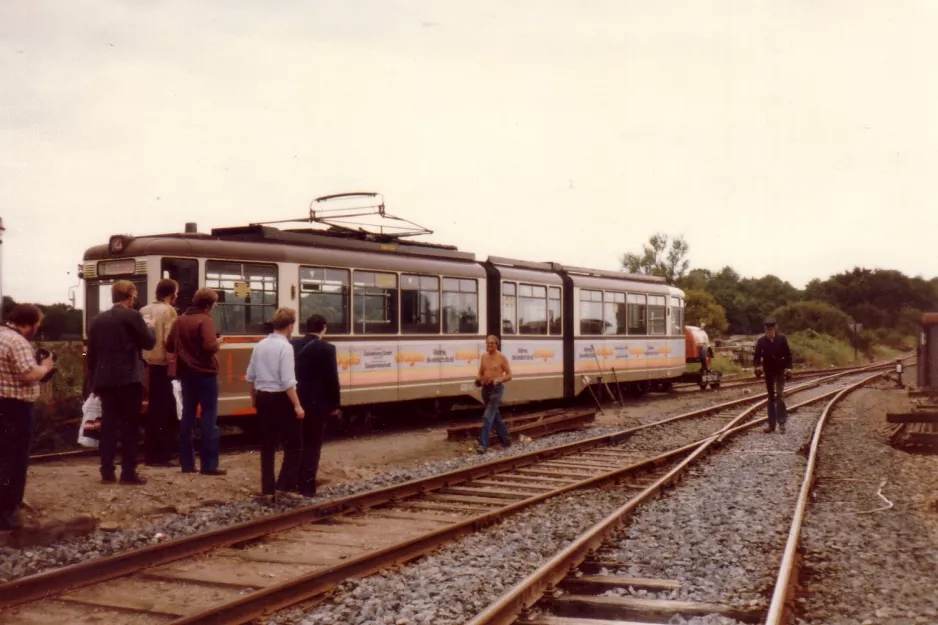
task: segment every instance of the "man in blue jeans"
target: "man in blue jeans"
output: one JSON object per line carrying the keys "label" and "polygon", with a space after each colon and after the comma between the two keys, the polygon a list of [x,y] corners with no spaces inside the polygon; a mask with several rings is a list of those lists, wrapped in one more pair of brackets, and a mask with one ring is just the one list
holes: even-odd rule
{"label": "man in blue jeans", "polygon": [[176,355],[176,376],[181,380],[183,413],[179,428],[179,454],[182,473],[194,473],[196,469],[192,440],[192,431],[196,423],[197,411],[201,409],[199,422],[201,431],[200,462],[200,474],[214,476],[226,475],[226,470],[219,468],[219,431],[217,425],[218,403],[218,373],[219,367],[216,355],[223,340],[217,333],[211,314],[219,296],[210,288],[202,287],[194,294],[192,304],[175,322],[166,341],[166,352]]}
{"label": "man in blue jeans", "polygon": [[482,387],[482,398],[485,405],[480,443],[477,449],[478,453],[485,454],[489,444],[490,432],[494,422],[496,432],[503,446],[507,448],[511,446],[510,436],[500,414],[499,408],[504,392],[504,383],[512,379],[511,369],[505,356],[498,350],[499,342],[496,336],[488,336],[486,340],[486,353],[481,356],[479,372],[476,378],[476,385]]}

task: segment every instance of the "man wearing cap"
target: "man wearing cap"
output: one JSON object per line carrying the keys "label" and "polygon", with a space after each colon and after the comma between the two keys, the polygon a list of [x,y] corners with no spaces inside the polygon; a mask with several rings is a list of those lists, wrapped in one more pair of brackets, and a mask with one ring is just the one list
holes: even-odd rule
{"label": "man wearing cap", "polygon": [[787,419],[787,410],[783,400],[783,395],[785,378],[792,368],[792,355],[786,337],[777,331],[775,318],[767,318],[764,323],[765,333],[756,343],[753,363],[757,376],[764,372],[768,398],[768,427],[766,432],[774,432],[777,422],[780,433],[785,433],[785,423]]}

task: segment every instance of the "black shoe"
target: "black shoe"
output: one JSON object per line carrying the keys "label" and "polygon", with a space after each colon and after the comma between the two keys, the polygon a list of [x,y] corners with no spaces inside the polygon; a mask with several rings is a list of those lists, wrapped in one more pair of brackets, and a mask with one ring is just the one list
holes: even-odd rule
{"label": "black shoe", "polygon": [[112,484],[117,482],[117,478],[115,474],[106,474],[101,476],[101,484]]}
{"label": "black shoe", "polygon": [[18,518],[13,514],[8,514],[0,517],[0,531],[16,530],[20,529],[22,525]]}
{"label": "black shoe", "polygon": [[147,483],[147,480],[138,474],[134,474],[126,478],[122,473],[119,483],[123,485],[143,485]]}
{"label": "black shoe", "polygon": [[477,453],[481,455],[486,453],[486,449],[479,445],[476,449]]}
{"label": "black shoe", "polygon": [[780,423],[779,426],[779,433],[784,434],[786,430],[785,425],[784,423]]}
{"label": "black shoe", "polygon": [[773,426],[769,426],[763,431],[766,433],[772,433],[775,431],[775,427]]}
{"label": "black shoe", "polygon": [[227,474],[227,469],[215,468],[217,469],[202,470],[199,472],[203,475],[214,476],[223,476]]}

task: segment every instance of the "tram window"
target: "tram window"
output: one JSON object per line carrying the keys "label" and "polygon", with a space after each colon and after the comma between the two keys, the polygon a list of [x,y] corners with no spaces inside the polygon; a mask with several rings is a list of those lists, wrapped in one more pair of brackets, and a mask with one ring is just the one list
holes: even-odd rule
{"label": "tram window", "polygon": [[628,308],[628,335],[643,335],[647,334],[646,299],[645,294],[628,294],[627,298]]}
{"label": "tram window", "polygon": [[329,334],[345,335],[350,333],[349,310],[349,270],[313,267],[300,267],[300,300],[299,309],[301,331],[305,331],[305,320],[314,315],[322,315],[326,320]]}
{"label": "tram window", "polygon": [[478,309],[478,282],[474,279],[443,278],[443,333],[448,334],[477,334],[479,330]]}
{"label": "tram window", "polygon": [[[92,280],[86,281],[85,302],[86,331],[90,326],[91,322],[98,313],[108,310],[114,305],[112,301],[111,287],[119,279]],[[138,296],[133,307],[138,310],[148,303],[147,294],[147,279],[139,276],[129,276],[121,279],[126,279],[136,285]]]}
{"label": "tram window", "polygon": [[550,287],[548,295],[548,316],[549,330],[551,335],[562,335],[562,313],[561,290],[559,287]]}
{"label": "tram window", "polygon": [[518,325],[520,334],[531,335],[544,335],[548,334],[547,311],[547,287],[543,286],[521,284],[518,288]]}
{"label": "tram window", "polygon": [[411,275],[401,275],[401,330],[403,334],[440,334],[440,286],[438,277]]}
{"label": "tram window", "polygon": [[604,325],[603,316],[603,291],[581,290],[579,298],[580,335],[599,335],[603,334]]}
{"label": "tram window", "polygon": [[216,261],[208,260],[205,266],[205,286],[213,289],[219,294],[219,300],[212,313],[217,330],[223,334],[263,334],[270,331],[269,325],[277,308],[278,268],[275,264],[246,263],[227,261]]}
{"label": "tram window", "polygon": [[604,329],[603,333],[609,335],[625,335],[627,324],[626,297],[624,293],[605,292],[604,295]]}
{"label": "tram window", "polygon": [[672,315],[672,334],[677,335],[683,335],[684,331],[683,327],[684,325],[684,302],[679,298],[672,298],[671,317]]}
{"label": "tram window", "polygon": [[191,306],[193,297],[199,286],[199,274],[198,259],[162,258],[161,263],[161,278],[167,278],[175,280],[179,286],[178,296],[174,306],[178,314],[183,314],[187,308]]}
{"label": "tram window", "polygon": [[502,334],[516,334],[516,315],[517,303],[516,299],[517,293],[517,288],[515,283],[505,282],[502,286]]}
{"label": "tram window", "polygon": [[654,335],[663,335],[667,334],[666,303],[666,296],[660,296],[650,295],[648,298],[648,308],[649,334]]}
{"label": "tram window", "polygon": [[390,273],[355,271],[353,277],[354,333],[359,334],[398,334],[398,329],[398,290],[397,275]]}

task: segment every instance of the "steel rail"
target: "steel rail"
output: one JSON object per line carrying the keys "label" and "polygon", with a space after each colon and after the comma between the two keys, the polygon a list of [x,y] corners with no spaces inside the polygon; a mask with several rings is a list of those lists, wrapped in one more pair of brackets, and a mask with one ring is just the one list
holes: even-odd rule
{"label": "steel rail", "polygon": [[876,375],[865,379],[841,390],[827,405],[819,418],[812,437],[805,475],[797,501],[786,545],[766,619],[766,625],[781,625],[786,610],[788,593],[793,580],[798,544],[811,489],[813,485],[821,434],[827,420],[835,405],[850,392],[880,376]]}
{"label": "steel rail", "polygon": [[[465,625],[511,625],[522,612],[535,604],[593,552],[601,546],[611,533],[623,525],[637,508],[657,495],[666,487],[676,482],[687,468],[705,453],[712,445],[717,444],[730,434],[739,432],[765,422],[767,418],[740,425],[741,420],[768,402],[762,400],[708,438],[675,467],[635,497],[599,522],[527,577],[518,583],[486,609]],[[820,401],[834,395],[836,399],[841,397],[848,391],[879,377],[880,373],[865,379],[860,383],[813,398],[794,406],[791,410]],[[841,377],[840,373],[830,377]]]}
{"label": "steel rail", "polygon": [[761,394],[706,407],[657,421],[559,446],[527,452],[400,484],[323,502],[205,532],[187,536],[98,559],[82,562],[46,572],[20,578],[0,585],[0,609],[22,604],[66,591],[104,581],[236,543],[253,539],[346,512],[394,502],[409,497],[543,461],[598,447],[618,444],[636,432],[681,420],[702,416],[760,399]]}
{"label": "steel rail", "polygon": [[[377,551],[364,554],[345,562],[246,595],[230,603],[213,606],[200,613],[191,615],[172,621],[169,625],[239,625],[268,615],[272,612],[311,599],[328,591],[344,580],[361,577],[417,557],[435,548],[490,525],[511,513],[567,492],[598,486],[603,483],[620,479],[630,473],[659,464],[677,456],[698,451],[700,447],[714,442],[725,429],[745,419],[765,405],[767,400],[762,400],[745,410],[730,423],[709,436],[665,453],[544,493],[415,538]],[[799,392],[815,387],[817,383],[807,383],[790,389],[786,394]],[[820,401],[815,399],[805,403]],[[748,424],[739,427],[752,427]]]}
{"label": "steel rail", "polygon": [[[618,444],[634,432],[680,420],[708,414],[760,399],[764,394],[722,403],[654,422],[556,447],[533,451],[401,484],[296,509],[277,515],[269,516],[107,557],[80,563],[0,584],[0,608],[6,608],[129,574],[218,548],[253,539],[352,510],[361,510],[480,478],[496,473],[598,447]],[[847,373],[839,373],[786,390],[786,395],[818,385],[824,380],[840,377]],[[764,399],[752,409],[764,404]]]}

